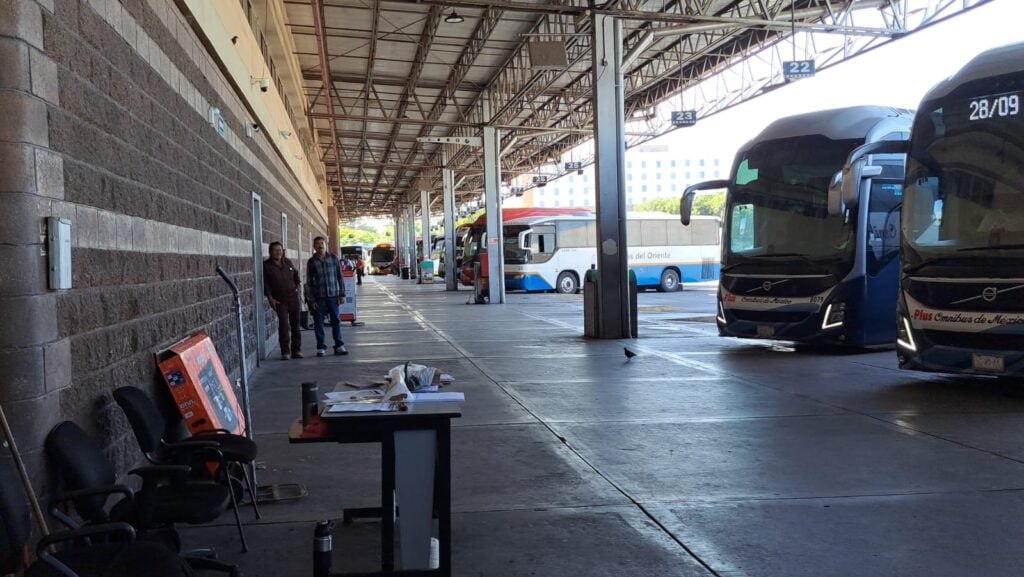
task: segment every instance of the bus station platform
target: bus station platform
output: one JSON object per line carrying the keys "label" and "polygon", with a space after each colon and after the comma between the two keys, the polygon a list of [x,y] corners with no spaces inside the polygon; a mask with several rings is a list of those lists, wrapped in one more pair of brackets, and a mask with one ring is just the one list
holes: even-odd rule
{"label": "bus station platform", "polygon": [[[287,428],[300,414],[302,381],[317,380],[322,393],[339,381],[379,381],[389,368],[410,360],[439,368],[456,378],[448,390],[465,392],[463,414],[452,426],[452,574],[465,577],[656,576],[1007,576],[1020,574],[1024,552],[1019,546],[1024,509],[1024,401],[1010,385],[990,380],[945,377],[898,370],[893,350],[851,353],[797,349],[787,344],[719,338],[711,316],[648,305],[641,315],[640,338],[629,341],[584,340],[581,296],[510,293],[507,305],[467,305],[469,291],[445,292],[443,284],[418,285],[392,277],[369,277],[359,291],[359,327],[342,326],[349,356],[316,357],[312,331],[303,332],[305,359],[281,361],[273,353],[251,379],[254,424],[260,449],[259,484],[303,483],[309,491],[304,499],[264,505],[262,521],[242,509],[251,551],[243,554],[227,514],[221,526],[182,529],[186,544],[214,545],[247,576],[311,576],[315,521],[334,518],[334,571],[373,571],[379,566],[379,520],[358,520],[351,526],[340,525],[343,508],[376,506],[380,501],[380,445],[288,445]],[[623,346],[638,354],[628,361]]]}

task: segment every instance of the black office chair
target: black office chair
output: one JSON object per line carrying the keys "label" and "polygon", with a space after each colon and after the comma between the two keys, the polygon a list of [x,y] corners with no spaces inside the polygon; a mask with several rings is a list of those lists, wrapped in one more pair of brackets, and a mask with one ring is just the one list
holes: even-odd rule
{"label": "black office chair", "polygon": [[[7,459],[0,459],[0,574],[7,575],[25,571],[25,577],[188,577],[193,574],[188,566],[174,551],[160,543],[135,541],[135,530],[128,523],[115,523],[99,524],[52,532],[37,543],[36,554],[38,561],[29,565],[26,561],[30,527],[29,509],[11,464]],[[60,549],[51,552],[51,545]]]}
{"label": "black office chair", "polygon": [[248,438],[222,430],[203,432],[175,442],[165,441],[168,425],[159,409],[143,391],[134,387],[126,386],[115,389],[113,396],[127,417],[141,450],[149,462],[159,465],[168,464],[184,464],[193,466],[196,471],[204,470],[201,461],[197,461],[197,449],[213,447],[223,455],[226,466],[219,469],[218,473],[231,489],[232,504],[238,529],[243,545],[243,550],[247,550],[244,534],[239,518],[237,503],[231,469],[238,471],[249,493],[256,517],[261,518],[254,486],[244,466],[253,463],[257,454],[257,445]]}
{"label": "black office chair", "polygon": [[[69,491],[55,500],[49,512],[66,524],[76,523],[74,519],[57,506],[70,501],[79,516],[90,525],[118,522],[127,522],[136,530],[152,537],[166,540],[175,551],[180,551],[180,540],[174,528],[176,524],[204,524],[215,520],[227,510],[231,492],[225,485],[209,482],[191,482],[188,478],[191,468],[184,465],[139,467],[129,472],[142,478],[142,488],[136,493],[115,484],[117,474],[99,444],[74,423],[66,421],[57,425],[46,438],[45,447],[60,480]],[[208,556],[197,556],[186,553],[182,557],[192,569],[222,571],[237,577],[238,571],[234,565],[222,562]],[[205,448],[204,460],[224,460],[215,449]],[[108,507],[106,502],[117,492],[123,496]]]}

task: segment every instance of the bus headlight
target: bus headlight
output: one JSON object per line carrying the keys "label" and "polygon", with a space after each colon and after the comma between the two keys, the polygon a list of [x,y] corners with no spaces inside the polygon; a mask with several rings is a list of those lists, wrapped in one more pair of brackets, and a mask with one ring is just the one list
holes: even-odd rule
{"label": "bus headlight", "polygon": [[845,302],[834,303],[829,304],[826,309],[821,327],[823,330],[842,326],[845,320]]}
{"label": "bus headlight", "polygon": [[901,316],[897,328],[897,344],[901,347],[913,352],[916,352],[916,344],[914,340],[909,322],[906,317]]}
{"label": "bus headlight", "polygon": [[724,309],[722,302],[719,299],[718,304],[718,310],[717,321],[722,324],[726,324],[726,321]]}

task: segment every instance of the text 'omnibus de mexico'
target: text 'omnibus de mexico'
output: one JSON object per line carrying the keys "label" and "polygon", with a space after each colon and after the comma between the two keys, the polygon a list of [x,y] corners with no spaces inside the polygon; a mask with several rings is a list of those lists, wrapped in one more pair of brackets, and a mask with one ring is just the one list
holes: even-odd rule
{"label": "text 'omnibus de mexico'", "polygon": [[[551,290],[565,294],[576,293],[587,270],[596,266],[596,222],[593,214],[581,215],[533,216],[507,221],[503,228],[504,243],[505,285],[507,290],[544,291]],[[720,246],[720,219],[712,216],[694,217],[689,227],[683,227],[675,216],[664,214],[631,214],[627,221],[627,238],[630,270],[635,273],[638,287],[670,291],[678,290],[684,282],[688,283],[712,280],[718,277]]]}
{"label": "text 'omnibus de mexico'", "polygon": [[899,244],[898,228],[904,158],[901,154],[873,155],[857,183],[861,203],[852,203],[843,210],[829,211],[829,185],[840,180],[840,172],[851,151],[870,142],[907,139],[913,115],[910,111],[876,106],[862,106],[800,114],[774,121],[738,152],[728,180],[709,181],[689,187],[681,200],[681,221],[687,222],[694,193],[700,190],[727,188],[717,320],[720,335],[747,338],[762,338],[859,347],[894,343]]}

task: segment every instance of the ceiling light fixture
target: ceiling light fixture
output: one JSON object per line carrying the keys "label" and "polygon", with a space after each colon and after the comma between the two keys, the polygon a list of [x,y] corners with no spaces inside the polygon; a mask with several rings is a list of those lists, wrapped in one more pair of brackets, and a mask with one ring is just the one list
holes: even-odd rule
{"label": "ceiling light fixture", "polygon": [[445,17],[444,22],[451,24],[456,24],[464,22],[464,18],[456,12],[454,8],[451,13]]}

